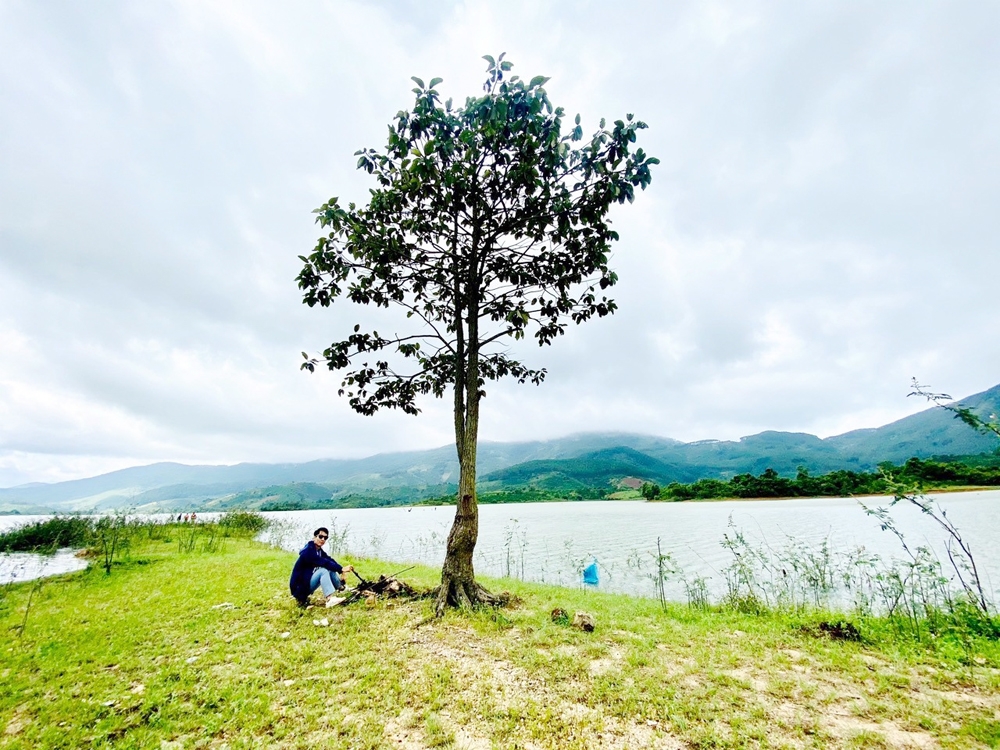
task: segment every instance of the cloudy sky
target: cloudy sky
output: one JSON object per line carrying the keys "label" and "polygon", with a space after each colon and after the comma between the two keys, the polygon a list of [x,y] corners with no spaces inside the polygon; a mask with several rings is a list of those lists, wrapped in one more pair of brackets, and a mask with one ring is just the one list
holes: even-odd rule
{"label": "cloudy sky", "polygon": [[439,446],[451,440],[448,403],[430,400],[421,416],[358,417],[336,396],[337,376],[299,372],[300,351],[317,352],[367,314],[348,305],[313,311],[302,305],[293,279],[318,234],[310,211],[331,196],[363,200],[370,183],[351,156],[359,147],[383,145],[388,120],[412,102],[410,75],[445,78],[439,90],[459,101],[480,90],[486,53],[506,52],[522,76],[550,75],[549,96],[591,127],[631,111],[651,125],[639,144],[662,160],[649,191],[616,213],[619,314],[575,330],[548,349],[517,352],[550,372],[543,387],[493,385],[484,406],[482,439],[525,440],[591,430],[628,430],[684,439],[736,438],[768,428],[828,435],[887,422],[924,407],[905,396],[911,376],[960,397],[999,383],[1000,175],[1000,6],[988,3],[520,2],[249,2],[245,0],[77,3],[0,0],[0,486],[73,478],[145,462],[297,461]]}

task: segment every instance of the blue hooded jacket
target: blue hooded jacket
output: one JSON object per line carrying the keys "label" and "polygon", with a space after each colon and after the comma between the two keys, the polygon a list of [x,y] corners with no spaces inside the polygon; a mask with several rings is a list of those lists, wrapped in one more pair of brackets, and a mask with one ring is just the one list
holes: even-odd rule
{"label": "blue hooded jacket", "polygon": [[339,574],[343,572],[343,568],[338,562],[328,555],[310,539],[300,552],[291,574],[289,585],[292,596],[301,602],[307,601],[311,593],[310,585],[313,572],[315,568],[325,568]]}

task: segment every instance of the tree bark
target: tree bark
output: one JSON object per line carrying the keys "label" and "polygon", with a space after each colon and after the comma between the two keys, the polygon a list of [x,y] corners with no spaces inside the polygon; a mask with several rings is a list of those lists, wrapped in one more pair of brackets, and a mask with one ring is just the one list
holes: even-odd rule
{"label": "tree bark", "polygon": [[[478,507],[476,493],[479,406],[481,395],[479,368],[478,296],[479,280],[474,238],[464,297],[459,294],[460,287],[456,284],[456,324],[459,355],[456,360],[455,412],[456,447],[460,466],[459,484],[455,518],[448,539],[440,586],[436,595],[435,612],[440,617],[447,606],[470,607],[479,604],[497,604],[499,600],[475,581],[473,555],[478,536]],[[465,327],[465,335],[463,340],[463,322]],[[465,321],[462,315],[464,307]]]}
{"label": "tree bark", "polygon": [[467,394],[464,440],[459,450],[460,458],[460,474],[458,498],[455,518],[448,538],[446,555],[442,568],[441,584],[437,592],[435,610],[436,616],[442,616],[447,606],[468,607],[479,605],[499,605],[502,600],[477,583],[474,574],[473,555],[478,535],[478,508],[476,496],[476,459],[478,432],[478,393],[471,396]]}

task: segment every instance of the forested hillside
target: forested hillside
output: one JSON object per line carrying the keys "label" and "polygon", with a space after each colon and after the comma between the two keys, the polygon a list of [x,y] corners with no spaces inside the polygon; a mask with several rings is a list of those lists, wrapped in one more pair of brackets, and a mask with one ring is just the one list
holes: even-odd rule
{"label": "forested hillside", "polygon": [[[967,462],[986,461],[996,449],[995,438],[976,433],[943,408],[935,407],[879,428],[859,430],[824,439],[809,434],[767,431],[732,441],[705,440],[687,443],[654,436],[617,433],[580,434],[554,440],[517,443],[481,443],[479,451],[480,486],[485,494],[519,491],[522,498],[574,494],[578,497],[612,493],[623,479],[634,478],[664,486],[708,480],[726,483],[740,475],[759,476],[769,469],[784,479],[795,477],[801,467],[815,477],[833,472],[871,473],[884,460],[899,465],[913,457],[968,456]],[[360,459],[322,460],[299,464],[240,464],[232,466],[192,466],[170,463],[153,464],[75,481],[0,489],[0,512],[58,512],[129,508],[148,511],[197,509],[329,507],[404,504],[453,493],[458,473],[453,445],[430,450],[378,455]],[[1000,412],[999,386],[961,401],[984,419]]]}

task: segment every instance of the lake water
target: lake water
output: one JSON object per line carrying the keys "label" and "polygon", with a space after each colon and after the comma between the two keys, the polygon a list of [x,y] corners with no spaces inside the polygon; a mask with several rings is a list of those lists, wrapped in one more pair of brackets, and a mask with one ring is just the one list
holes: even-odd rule
{"label": "lake water", "polygon": [[[752,545],[778,554],[794,540],[816,551],[825,543],[836,553],[845,554],[861,547],[886,559],[905,556],[898,539],[865,513],[855,498],[821,498],[813,499],[663,503],[608,501],[480,506],[480,537],[475,554],[476,573],[570,586],[580,586],[582,567],[597,559],[601,580],[599,589],[653,596],[652,570],[659,537],[663,553],[669,553],[688,577],[705,576],[715,598],[725,589],[724,568],[732,562],[733,554],[722,546],[723,537],[741,531]],[[267,541],[296,552],[319,525],[327,526],[341,539],[338,550],[399,562],[399,568],[412,561],[440,566],[454,513],[453,506],[430,507],[300,511],[265,513],[277,523],[265,535]],[[981,575],[996,600],[1000,584],[1000,547],[994,542],[1000,535],[1000,490],[933,495],[972,547]],[[944,531],[914,507],[899,505],[892,513],[909,546],[929,545],[947,565]],[[41,574],[64,572],[63,565],[82,567],[82,561],[63,554],[49,559]],[[11,556],[0,556],[0,583],[5,581],[3,570],[20,565],[17,581],[29,578],[29,570]],[[0,530],[37,519],[9,515],[0,519]],[[684,588],[676,581],[666,591],[672,599],[683,600]],[[869,506],[886,505],[887,498],[864,498]],[[365,577],[395,571],[359,570]]]}
{"label": "lake water", "polygon": [[[793,540],[817,550],[825,543],[836,553],[846,554],[861,547],[886,559],[905,555],[898,539],[865,513],[856,498],[821,498],[813,499],[665,503],[609,501],[480,506],[480,533],[475,556],[476,573],[572,586],[581,585],[581,567],[597,559],[602,590],[648,595],[655,591],[650,575],[655,565],[657,541],[688,576],[705,576],[714,598],[725,590],[724,569],[734,557],[720,542],[739,529],[751,544],[780,553]],[[430,507],[282,512],[265,514],[278,522],[270,540],[285,549],[298,551],[317,526],[324,525],[347,537],[339,546],[355,554],[406,562],[441,565],[454,507]],[[981,575],[996,599],[1000,576],[1000,491],[933,494],[973,550]],[[927,545],[947,564],[945,534],[932,519],[913,507],[900,505],[891,511],[910,548]],[[684,599],[683,585],[678,581],[667,588],[670,599]],[[867,506],[887,505],[888,498],[865,498]],[[393,572],[360,570],[362,575]]]}
{"label": "lake water", "polygon": [[88,561],[75,557],[76,550],[68,549],[62,549],[51,555],[42,555],[27,553],[12,553],[0,554],[0,585],[12,582],[20,582],[85,569]]}

